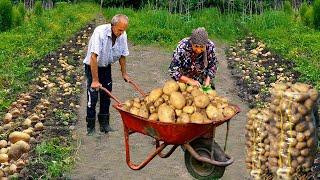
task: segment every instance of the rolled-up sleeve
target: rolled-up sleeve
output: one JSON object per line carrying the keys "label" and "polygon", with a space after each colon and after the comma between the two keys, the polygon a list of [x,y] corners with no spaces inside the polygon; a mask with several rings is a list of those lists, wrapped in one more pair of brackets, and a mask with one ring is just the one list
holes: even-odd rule
{"label": "rolled-up sleeve", "polygon": [[88,48],[90,52],[90,53],[94,53],[98,55],[99,57],[100,55],[100,54],[102,47],[102,40],[100,38],[100,34],[97,32],[95,30],[91,37],[90,42],[91,40],[90,46]]}
{"label": "rolled-up sleeve", "polygon": [[121,55],[124,56],[128,56],[129,54],[128,45],[127,40],[127,36],[126,32],[124,32],[123,37],[123,42],[121,43],[123,43]]}
{"label": "rolled-up sleeve", "polygon": [[175,52],[173,54],[172,61],[169,67],[169,71],[170,75],[174,80],[178,81],[182,75],[180,70],[181,68],[181,62],[183,59],[185,52],[185,50],[178,45]]}
{"label": "rolled-up sleeve", "polygon": [[206,69],[206,75],[210,77],[210,79],[213,79],[214,78],[217,71],[217,60],[215,52],[215,47],[213,44],[209,46],[207,52],[208,50],[207,57],[208,63],[208,67]]}

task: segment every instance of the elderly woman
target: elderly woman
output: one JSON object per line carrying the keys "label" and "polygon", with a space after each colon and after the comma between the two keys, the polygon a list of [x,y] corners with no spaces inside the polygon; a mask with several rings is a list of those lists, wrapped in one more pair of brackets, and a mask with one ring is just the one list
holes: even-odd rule
{"label": "elderly woman", "polygon": [[198,28],[194,29],[190,37],[185,38],[180,41],[173,55],[172,61],[169,70],[171,76],[174,80],[186,83],[190,85],[199,86],[211,86],[213,90],[214,88],[213,80],[218,67],[216,66],[217,60],[215,54],[215,46],[213,42],[208,39],[208,34],[204,28]]}

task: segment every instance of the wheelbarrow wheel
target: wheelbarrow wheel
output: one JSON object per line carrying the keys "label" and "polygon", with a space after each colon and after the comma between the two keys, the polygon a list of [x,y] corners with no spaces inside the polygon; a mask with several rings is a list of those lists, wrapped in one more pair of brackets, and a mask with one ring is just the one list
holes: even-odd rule
{"label": "wheelbarrow wheel", "polygon": [[[185,164],[187,169],[191,176],[192,176],[197,179],[204,180],[208,180],[219,179],[223,176],[225,169],[225,167],[216,166],[208,163],[201,162],[197,160],[190,154],[188,150],[185,150],[184,159],[185,157]],[[192,146],[196,152],[200,155],[205,157],[210,158],[211,150],[211,144],[205,143],[201,141],[197,141],[197,143],[192,143],[193,145]]]}

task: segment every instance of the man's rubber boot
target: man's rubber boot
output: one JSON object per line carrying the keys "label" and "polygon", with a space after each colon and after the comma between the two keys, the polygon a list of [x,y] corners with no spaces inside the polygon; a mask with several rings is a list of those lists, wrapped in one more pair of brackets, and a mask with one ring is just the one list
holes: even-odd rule
{"label": "man's rubber boot", "polygon": [[110,127],[109,122],[109,114],[98,114],[98,119],[100,126],[100,132],[106,133],[116,131]]}
{"label": "man's rubber boot", "polygon": [[87,124],[87,135],[91,136],[92,135],[95,133],[95,120],[97,119],[93,118],[87,118],[89,117],[86,118]]}

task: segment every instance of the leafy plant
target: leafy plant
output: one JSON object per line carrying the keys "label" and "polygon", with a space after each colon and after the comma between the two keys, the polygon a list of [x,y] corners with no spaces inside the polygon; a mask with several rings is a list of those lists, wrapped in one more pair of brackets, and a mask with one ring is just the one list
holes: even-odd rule
{"label": "leafy plant", "polygon": [[314,26],[318,29],[320,30],[320,0],[316,0],[314,1],[313,10],[313,18]]}
{"label": "leafy plant", "polygon": [[41,1],[36,1],[35,5],[34,10],[35,15],[39,16],[43,14],[43,9]]}
{"label": "leafy plant", "polygon": [[12,6],[11,1],[7,0],[1,0],[0,3],[0,31],[4,31],[9,30],[12,24]]}

